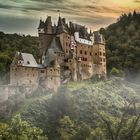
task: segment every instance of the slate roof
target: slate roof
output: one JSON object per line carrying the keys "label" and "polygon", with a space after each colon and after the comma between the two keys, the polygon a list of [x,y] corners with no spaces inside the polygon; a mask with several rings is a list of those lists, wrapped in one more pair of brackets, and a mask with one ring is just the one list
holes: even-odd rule
{"label": "slate roof", "polygon": [[41,19],[39,25],[38,29],[41,29],[45,27],[45,24]]}
{"label": "slate roof", "polygon": [[42,65],[38,64],[35,59],[33,55],[29,53],[24,53],[18,52],[18,56],[20,56],[24,62],[22,65],[22,66],[29,67],[33,67],[42,68]]}
{"label": "slate roof", "polygon": [[63,50],[59,37],[53,37],[53,38],[50,44],[49,49],[51,49],[57,52],[63,52]]}

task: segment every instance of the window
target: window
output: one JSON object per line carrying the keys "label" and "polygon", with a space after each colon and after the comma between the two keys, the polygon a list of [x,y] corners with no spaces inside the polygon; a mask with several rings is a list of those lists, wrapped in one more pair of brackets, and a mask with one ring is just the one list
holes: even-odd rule
{"label": "window", "polygon": [[90,53],[90,57],[92,55],[91,51]]}
{"label": "window", "polygon": [[68,53],[68,49],[66,49],[66,53]]}
{"label": "window", "polygon": [[103,56],[105,56],[105,53],[103,53]]}
{"label": "window", "polygon": [[41,70],[41,73],[44,73],[44,70]]}
{"label": "window", "polygon": [[68,59],[64,59],[64,62],[68,62]]}
{"label": "window", "polygon": [[103,62],[105,62],[105,58],[104,57]]}
{"label": "window", "polygon": [[87,55],[87,52],[85,50],[85,55]]}
{"label": "window", "polygon": [[80,50],[80,54],[82,54],[82,50]]}
{"label": "window", "polygon": [[70,67],[66,66],[65,65],[64,70],[69,70],[69,68]]}
{"label": "window", "polygon": [[27,60],[27,64],[30,64],[29,60],[28,62]]}
{"label": "window", "polygon": [[99,52],[100,56],[102,55],[102,52]]}
{"label": "window", "polygon": [[100,58],[101,63],[102,62],[102,58]]}
{"label": "window", "polygon": [[94,54],[97,56],[97,53]]}

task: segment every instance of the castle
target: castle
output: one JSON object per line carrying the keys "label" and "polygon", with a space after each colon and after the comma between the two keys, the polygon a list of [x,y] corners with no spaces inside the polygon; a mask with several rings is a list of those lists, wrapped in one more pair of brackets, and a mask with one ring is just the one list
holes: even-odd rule
{"label": "castle", "polygon": [[105,44],[105,40],[103,36],[97,31],[88,33],[87,28],[84,26],[79,25],[71,22],[67,23],[66,22],[65,18],[61,18],[59,15],[58,23],[53,25],[52,24],[51,16],[48,16],[45,22],[41,20],[38,28],[39,40],[40,57],[40,61],[38,64],[37,62],[32,54],[17,52],[13,61],[10,68],[10,85],[16,85],[20,86],[22,85],[36,87],[39,85],[46,87],[47,89],[56,90],[61,84],[66,83],[71,80],[74,81],[82,80],[91,78],[94,75],[102,76],[106,77],[106,59]]}

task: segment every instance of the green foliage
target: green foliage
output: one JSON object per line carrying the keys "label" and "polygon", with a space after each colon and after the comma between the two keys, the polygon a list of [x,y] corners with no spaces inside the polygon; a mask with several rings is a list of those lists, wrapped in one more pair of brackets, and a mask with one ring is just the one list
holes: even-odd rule
{"label": "green foliage", "polygon": [[[22,118],[28,122],[22,124],[21,122],[26,122],[17,118],[8,125],[0,124],[1,130],[0,128],[1,133],[7,132],[8,133],[7,128],[12,128],[12,130],[24,126],[24,128],[31,129],[22,125],[30,122],[27,126],[33,127],[35,126],[44,131],[43,135],[47,135],[49,140],[139,140],[140,120],[138,116],[140,106],[139,102],[140,98],[139,92],[140,88],[138,85],[130,83],[118,77],[118,78],[115,77],[110,80],[104,81],[92,81],[92,80],[77,82],[71,82],[66,85],[61,87],[58,92],[52,95],[49,94],[38,97],[33,97],[29,99],[24,100],[21,106],[16,111],[12,116],[13,116],[17,113],[21,113]],[[14,134],[14,136],[21,134],[19,130],[14,131],[10,131],[10,134]],[[14,100],[10,99],[9,102],[9,106],[13,106],[11,105],[14,104]],[[16,100],[16,102],[22,100],[20,95]],[[24,133],[27,129],[22,129]],[[130,137],[131,135],[131,139],[127,139]],[[129,103],[131,106],[128,107]],[[15,108],[11,111],[10,112],[15,110]],[[32,132],[31,130],[27,132]]]}
{"label": "green foliage", "polygon": [[124,77],[124,75],[125,75],[123,71],[118,69],[114,67],[113,67],[110,73],[112,75],[120,77]]}
{"label": "green foliage", "polygon": [[49,102],[48,105],[48,110],[47,108],[48,113],[47,118],[49,119],[45,121],[47,121],[47,125],[48,127],[46,131],[48,136],[50,140],[52,139],[53,140],[58,139],[59,133],[58,129],[60,125],[59,123],[62,122],[59,120],[65,116],[75,117],[74,116],[75,112],[74,111],[74,105],[71,99],[70,98],[68,91],[69,90],[67,90],[63,87],[59,89],[58,93],[54,94],[52,98]]}
{"label": "green foliage", "polygon": [[60,135],[60,140],[68,140],[72,139],[73,135],[74,136],[76,132],[75,128],[76,129],[75,123],[71,120],[69,116],[64,116],[61,120],[60,118],[59,125],[60,126],[58,130]]}
{"label": "green foliage", "polygon": [[[89,140],[110,140],[109,134],[106,126],[104,122],[102,121],[100,115],[104,118],[110,123],[112,130],[115,135],[117,127],[119,123],[121,118],[122,112],[124,112],[126,108],[125,109],[125,104],[129,104],[132,100],[136,99],[139,101],[140,97],[139,92],[139,86],[130,83],[126,81],[124,81],[120,78],[113,78],[112,80],[104,81],[99,81],[92,83],[92,81],[82,81],[78,83],[76,82],[72,82],[66,85],[59,89],[58,93],[54,94],[49,98],[41,98],[33,102],[25,109],[20,112],[23,118],[27,120],[44,130],[44,133],[48,136],[49,140],[70,140],[77,139],[83,137]],[[132,105],[127,114],[127,116],[135,115],[135,109]],[[90,133],[88,136],[87,130],[81,128],[85,128],[80,124],[84,124],[90,128]],[[125,122],[122,128],[128,132],[127,126]],[[137,108],[140,108],[139,104],[135,104]],[[100,133],[100,137],[98,136]],[[98,115],[97,110],[99,113]],[[130,126],[130,124],[127,125]]]}
{"label": "green foliage", "polygon": [[[140,72],[140,29],[140,13],[139,13],[135,11],[133,13],[125,14],[124,14],[120,17],[116,23],[110,25],[105,29],[101,28],[100,31],[100,32],[104,34],[106,41],[107,59],[107,63],[108,73],[109,71],[109,74],[112,69],[112,67],[114,67],[120,70],[123,70],[126,74],[127,79],[135,81],[135,80]],[[137,82],[140,82],[138,79]]]}
{"label": "green foliage", "polygon": [[91,129],[87,124],[83,123],[80,127],[80,128],[77,132],[73,137],[72,140],[89,140],[90,135],[91,131]]}
{"label": "green foliage", "polygon": [[0,127],[0,139],[3,140],[47,140],[49,139],[45,136],[43,136],[43,131],[39,128],[35,127],[31,125],[27,122],[26,121],[22,121],[20,115],[18,115],[14,117],[9,125],[1,124]]}

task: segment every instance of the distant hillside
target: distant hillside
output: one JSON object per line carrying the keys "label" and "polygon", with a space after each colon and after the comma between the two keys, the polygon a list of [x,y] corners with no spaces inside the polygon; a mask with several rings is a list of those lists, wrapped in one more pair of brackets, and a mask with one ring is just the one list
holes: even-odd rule
{"label": "distant hillside", "polygon": [[9,79],[7,74],[9,71],[10,65],[17,50],[18,51],[26,52],[34,54],[35,57],[38,57],[38,41],[37,37],[32,37],[28,35],[29,36],[14,34],[6,34],[2,32],[0,32],[0,80],[1,78],[0,83],[2,83],[3,84],[8,82],[8,78]]}
{"label": "distant hillside", "polygon": [[[127,110],[125,117],[125,123],[122,124],[123,129],[121,133],[126,133],[129,125],[127,127],[125,126],[128,118],[130,124],[133,119],[140,113],[140,96],[139,92],[140,90],[140,86],[130,83],[119,78],[113,78],[112,80],[95,82],[93,84],[92,80],[79,82],[72,82],[60,88],[60,90],[55,94],[51,96],[49,94],[44,96],[28,99],[24,101],[16,112],[13,112],[14,115],[20,113],[22,117],[25,120],[42,129],[47,136],[48,136],[49,140],[61,140],[60,133],[63,129],[65,135],[73,134],[73,131],[78,131],[79,128],[83,123],[95,130],[97,128],[102,130],[99,131],[103,133],[107,133],[106,131],[104,132],[104,123],[100,124],[101,122],[99,113],[101,114],[112,124],[113,129],[117,129],[117,126],[120,120],[123,113]],[[72,122],[76,124],[75,129],[72,123]],[[67,129],[70,129],[68,134],[66,133]],[[102,140],[106,140],[104,135]],[[82,140],[80,139],[71,139],[74,140]],[[119,140],[127,140],[123,138]],[[65,140],[72,140],[70,139],[62,139]],[[130,108],[127,107],[131,104]],[[66,119],[65,116],[69,116]],[[109,137],[107,140],[111,140]],[[94,139],[89,139],[92,140]],[[139,139],[134,139],[137,140]]]}
{"label": "distant hillside", "polygon": [[134,11],[133,13],[125,14],[121,15],[117,22],[108,26],[106,29],[101,28],[100,32],[104,34],[106,40],[107,58],[107,63],[108,71],[111,71],[112,67],[115,67],[120,70],[124,71],[129,80],[135,80],[138,82],[140,82],[140,13],[138,13]]}

